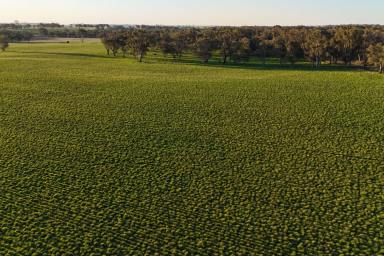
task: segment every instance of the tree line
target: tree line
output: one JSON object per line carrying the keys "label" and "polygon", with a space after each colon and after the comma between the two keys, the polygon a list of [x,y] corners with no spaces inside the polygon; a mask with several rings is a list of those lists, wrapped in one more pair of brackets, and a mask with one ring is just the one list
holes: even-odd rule
{"label": "tree line", "polygon": [[107,54],[116,56],[120,51],[124,56],[131,54],[141,62],[149,50],[160,50],[163,54],[171,56],[175,59],[180,59],[186,52],[192,52],[204,63],[208,63],[215,53],[219,53],[223,64],[247,62],[251,57],[258,57],[264,65],[271,58],[277,58],[281,64],[288,63],[292,65],[304,59],[312,63],[313,68],[319,68],[323,63],[333,64],[342,63],[347,66],[358,65],[364,67],[374,66],[383,74],[384,54],[384,26],[350,26],[306,27],[217,27],[201,28],[155,27],[133,28],[104,31],[101,37],[102,42],[107,50]]}
{"label": "tree line", "polygon": [[37,37],[66,38],[99,38],[104,31],[104,30],[91,29],[79,28],[48,28],[42,27],[40,28],[27,29],[19,30],[3,29],[2,31],[0,28],[0,33],[8,38],[10,42],[18,42],[29,41]]}
{"label": "tree line", "polygon": [[110,30],[114,29],[123,28],[120,26],[112,26],[105,24],[83,24],[63,25],[56,23],[23,24],[15,23],[9,24],[0,24],[0,33],[8,38],[10,42],[16,42],[29,41],[37,37],[51,37],[74,38],[99,38],[102,33],[106,30]]}
{"label": "tree line", "polygon": [[127,28],[121,26],[95,25],[78,25],[72,28],[65,28],[58,24],[38,24],[32,29],[26,29],[25,24],[23,29],[18,29],[17,24],[12,27],[7,24],[1,24],[0,29],[7,29],[0,31],[0,49],[4,51],[8,47],[10,42],[31,40],[35,36],[64,37],[78,37],[82,38],[95,37],[100,37],[109,54],[116,55],[121,52],[124,56],[129,54],[134,56],[141,62],[149,50],[155,50],[171,56],[175,59],[179,59],[186,53],[194,53],[202,62],[207,63],[215,54],[219,54],[223,64],[247,62],[252,58],[259,58],[264,65],[271,58],[278,59],[281,64],[286,63],[293,65],[299,61],[306,60],[312,63],[314,68],[318,68],[325,63],[334,64],[343,63],[347,66],[358,65],[365,68],[375,66],[380,73],[384,73],[384,26],[376,25],[359,25],[316,27],[283,27],[279,26],[271,27],[208,27],[204,28],[188,27],[138,26]]}

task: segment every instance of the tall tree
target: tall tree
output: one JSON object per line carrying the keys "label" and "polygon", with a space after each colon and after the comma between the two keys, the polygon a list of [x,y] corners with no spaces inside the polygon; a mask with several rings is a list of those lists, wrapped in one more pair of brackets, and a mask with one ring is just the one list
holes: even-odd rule
{"label": "tall tree", "polygon": [[81,40],[82,43],[84,43],[84,38],[87,37],[87,30],[83,28],[79,28],[78,32],[78,36]]}
{"label": "tall tree", "polygon": [[232,55],[233,45],[235,42],[235,38],[237,38],[237,36],[233,30],[229,28],[220,28],[216,33],[216,37],[218,45],[222,59],[223,64],[227,63],[228,58],[231,58]]}
{"label": "tall tree", "polygon": [[384,65],[384,44],[379,43],[381,44],[372,45],[369,47],[367,51],[368,55],[368,62],[377,67],[379,72],[379,73],[383,73]]}
{"label": "tall tree", "polygon": [[257,31],[253,36],[251,42],[251,49],[259,56],[261,60],[263,65],[266,63],[267,55],[267,54],[271,47],[273,47],[273,40],[272,42],[273,36],[268,29],[262,29],[261,31]]}
{"label": "tall tree", "polygon": [[182,31],[177,31],[173,32],[172,37],[174,41],[174,45],[175,53],[177,58],[181,58],[184,52],[190,47],[193,42],[194,38],[191,30],[180,30]]}
{"label": "tall tree", "polygon": [[384,34],[381,33],[381,31],[378,31],[369,27],[368,27],[364,29],[364,32],[362,38],[362,42],[360,46],[358,51],[359,55],[358,58],[360,63],[365,67],[368,65],[368,49],[371,45],[375,45],[384,42]]}
{"label": "tall tree", "polygon": [[118,37],[118,43],[120,47],[123,54],[123,57],[126,57],[130,49],[129,40],[131,36],[131,31],[129,30],[127,31],[121,31],[119,36]]}
{"label": "tall tree", "polygon": [[107,54],[110,55],[111,51],[113,55],[116,56],[123,43],[123,39],[121,37],[121,33],[120,33],[117,31],[111,31],[113,32],[104,33],[101,39],[102,42],[107,51]]}
{"label": "tall tree", "polygon": [[357,56],[359,47],[362,43],[363,39],[363,35],[364,31],[359,28],[354,27],[350,26],[345,26],[347,27],[338,27],[336,30],[334,37],[338,50],[341,52],[343,60],[346,65],[352,65],[352,63],[353,59]]}
{"label": "tall tree", "polygon": [[282,64],[284,59],[285,59],[287,53],[286,42],[284,38],[284,32],[282,28],[283,27],[277,26],[273,28],[273,37],[272,42],[274,46],[275,50],[280,62],[280,64]]}
{"label": "tall tree", "polygon": [[337,64],[338,62],[342,57],[342,48],[340,43],[336,37],[335,36],[336,31],[333,29],[328,30],[328,32],[330,34],[330,38],[329,38],[326,51],[329,59],[329,63],[332,65],[333,64]]}
{"label": "tall tree", "polygon": [[250,40],[246,37],[244,37],[239,40],[236,40],[232,42],[231,47],[231,60],[236,63],[242,61],[248,61],[250,57],[251,50],[250,45]]}
{"label": "tall tree", "polygon": [[214,35],[213,31],[207,30],[199,36],[198,37],[196,42],[195,43],[195,49],[194,49],[196,54],[204,63],[208,63],[209,59],[212,57],[212,53],[216,48],[217,50],[217,42]]}
{"label": "tall tree", "polygon": [[286,50],[286,57],[288,60],[292,65],[296,63],[299,59],[304,57],[304,51],[303,53],[302,45],[304,41],[303,35],[304,35],[302,31],[297,29],[291,29],[287,31],[286,31],[284,35],[284,38]]}
{"label": "tall tree", "polygon": [[157,42],[157,44],[158,48],[164,53],[162,54],[166,55],[170,54],[174,57],[172,58],[176,58],[175,48],[173,39],[171,37],[170,32],[166,30],[167,31],[162,31],[160,35],[159,42]]}
{"label": "tall tree", "polygon": [[146,54],[147,54],[149,48],[151,44],[151,35],[149,31],[142,29],[137,29],[133,30],[130,37],[128,41],[128,43],[133,52],[133,53],[137,59],[141,62]]}
{"label": "tall tree", "polygon": [[323,33],[324,32],[320,29],[316,28],[317,29],[311,29],[306,31],[305,39],[302,44],[302,48],[304,52],[308,59],[312,62],[312,66],[317,69],[321,64],[326,51],[326,38]]}
{"label": "tall tree", "polygon": [[0,48],[3,52],[4,51],[9,47],[9,43],[8,38],[7,36],[3,35],[0,34]]}

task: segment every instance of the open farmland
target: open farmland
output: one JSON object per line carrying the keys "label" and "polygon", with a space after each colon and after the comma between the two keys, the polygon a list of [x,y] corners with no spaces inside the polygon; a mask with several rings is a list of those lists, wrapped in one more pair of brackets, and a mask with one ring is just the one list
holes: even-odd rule
{"label": "open farmland", "polygon": [[143,64],[131,59],[107,57],[101,43],[65,44],[44,43],[12,45],[8,51],[0,55],[0,255],[127,255],[131,254],[220,255],[288,255],[292,254],[321,255],[382,255],[384,250],[384,77],[375,73],[328,68],[316,71],[269,66],[265,68],[249,65],[241,67],[197,64],[193,62],[181,64],[163,63],[153,56]]}

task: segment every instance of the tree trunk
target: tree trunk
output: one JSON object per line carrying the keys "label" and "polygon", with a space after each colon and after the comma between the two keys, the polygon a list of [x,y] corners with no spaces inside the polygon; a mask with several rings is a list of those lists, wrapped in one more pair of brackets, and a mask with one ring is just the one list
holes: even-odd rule
{"label": "tree trunk", "polygon": [[141,52],[139,55],[139,62],[142,62],[143,58],[143,54]]}
{"label": "tree trunk", "polygon": [[225,65],[227,62],[227,56],[228,55],[224,54],[223,59],[223,64]]}
{"label": "tree trunk", "polygon": [[382,74],[383,72],[383,64],[380,64],[379,67],[379,73]]}
{"label": "tree trunk", "polygon": [[266,55],[265,51],[263,51],[262,62],[263,65],[267,64],[266,63]]}
{"label": "tree trunk", "polygon": [[107,49],[107,55],[110,56],[110,49]]}

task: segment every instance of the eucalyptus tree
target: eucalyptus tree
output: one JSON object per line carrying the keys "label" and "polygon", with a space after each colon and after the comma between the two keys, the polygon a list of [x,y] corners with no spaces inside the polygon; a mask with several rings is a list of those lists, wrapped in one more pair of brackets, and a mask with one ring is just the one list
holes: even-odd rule
{"label": "eucalyptus tree", "polygon": [[275,49],[276,54],[279,59],[281,65],[283,62],[283,61],[286,57],[287,52],[286,41],[284,37],[284,33],[285,33],[282,27],[278,26],[275,26],[272,31],[273,35],[273,37],[272,42]]}
{"label": "eucalyptus tree", "polygon": [[175,41],[171,36],[171,34],[169,30],[163,30],[165,31],[161,31],[160,35],[159,40],[160,41],[156,42],[157,47],[161,50],[164,55],[166,55],[171,54],[174,59],[177,57],[176,50]]}
{"label": "eucalyptus tree", "polygon": [[286,58],[293,66],[299,59],[304,57],[304,53],[302,47],[304,40],[304,33],[302,30],[296,29],[293,29],[295,28],[285,31],[283,38],[285,46],[286,52]]}
{"label": "eucalyptus tree", "polygon": [[196,29],[191,28],[193,29],[184,29],[178,30],[173,32],[171,37],[172,37],[175,43],[174,44],[176,56],[180,59],[184,53],[193,46],[196,41],[197,37],[197,33]]}
{"label": "eucalyptus tree", "polygon": [[342,48],[340,43],[336,37],[335,36],[336,30],[334,29],[329,29],[328,32],[331,36],[328,42],[326,51],[329,59],[329,63],[332,65],[333,64],[337,64],[338,62],[342,57]]}
{"label": "eucalyptus tree", "polygon": [[266,64],[267,54],[270,49],[273,48],[273,36],[270,31],[269,29],[261,29],[263,30],[256,31],[251,40],[251,48],[256,55],[260,58],[263,65]]}
{"label": "eucalyptus tree", "polygon": [[154,43],[159,46],[158,47],[165,55],[170,54],[174,59],[179,58],[181,58],[184,52],[189,48],[191,40],[188,33],[190,31],[186,30],[177,30],[173,31],[165,30],[160,33],[160,37],[158,42]]}
{"label": "eucalyptus tree", "polygon": [[215,37],[214,32],[211,30],[205,30],[198,36],[194,46],[194,51],[197,56],[204,62],[202,63],[208,63],[209,60],[212,56],[213,51],[217,49],[217,41]]}
{"label": "eucalyptus tree", "polygon": [[379,73],[383,73],[384,69],[384,44],[380,43],[381,44],[371,45],[367,50],[368,62],[378,68]]}
{"label": "eucalyptus tree", "polygon": [[132,50],[134,55],[138,60],[140,62],[141,62],[148,51],[152,41],[151,34],[150,32],[144,29],[134,29],[131,33],[129,38],[128,40],[128,44]]}
{"label": "eucalyptus tree", "polygon": [[237,35],[235,31],[232,30],[234,29],[228,28],[219,28],[216,32],[216,37],[218,45],[222,59],[223,64],[226,64],[228,59],[232,57],[233,44],[235,43],[235,38],[236,40],[238,35]]}
{"label": "eucalyptus tree", "polygon": [[9,46],[9,41],[7,36],[5,35],[0,35],[0,49],[4,52]]}
{"label": "eucalyptus tree", "polygon": [[231,45],[231,51],[230,49],[231,55],[231,60],[236,63],[242,61],[248,61],[250,57],[251,51],[251,41],[246,37],[241,38],[241,39],[233,41]]}
{"label": "eucalyptus tree", "polygon": [[118,52],[121,48],[124,43],[122,38],[121,37],[122,32],[118,31],[110,31],[112,32],[104,33],[101,39],[102,42],[107,51],[107,54],[110,55],[112,51],[113,56],[116,56]]}
{"label": "eucalyptus tree", "polygon": [[82,43],[84,43],[84,38],[87,37],[87,33],[88,34],[86,29],[82,28],[78,28],[80,29],[77,31],[78,36],[81,40]]}
{"label": "eucalyptus tree", "polygon": [[369,64],[368,61],[368,50],[370,46],[373,46],[384,42],[384,34],[382,31],[378,30],[368,27],[366,27],[363,34],[362,38],[362,42],[359,48],[358,53],[358,59],[361,64],[365,67]]}
{"label": "eucalyptus tree", "polygon": [[356,27],[350,26],[347,26],[343,27],[338,27],[334,35],[334,39],[336,43],[338,50],[341,52],[343,60],[346,65],[352,65],[352,61],[357,57],[358,51],[359,48],[363,41],[363,39],[364,31],[361,29]]}
{"label": "eucalyptus tree", "polygon": [[316,29],[310,29],[306,31],[305,39],[302,43],[302,48],[304,52],[308,59],[312,62],[312,66],[315,68],[319,68],[322,62],[322,58],[325,56],[326,50],[326,38],[324,34],[324,31],[318,28],[314,28]]}
{"label": "eucalyptus tree", "polygon": [[123,57],[126,57],[130,49],[129,41],[131,37],[132,33],[131,29],[126,31],[121,31],[120,35],[119,35],[117,40],[119,41],[119,45],[123,54]]}

